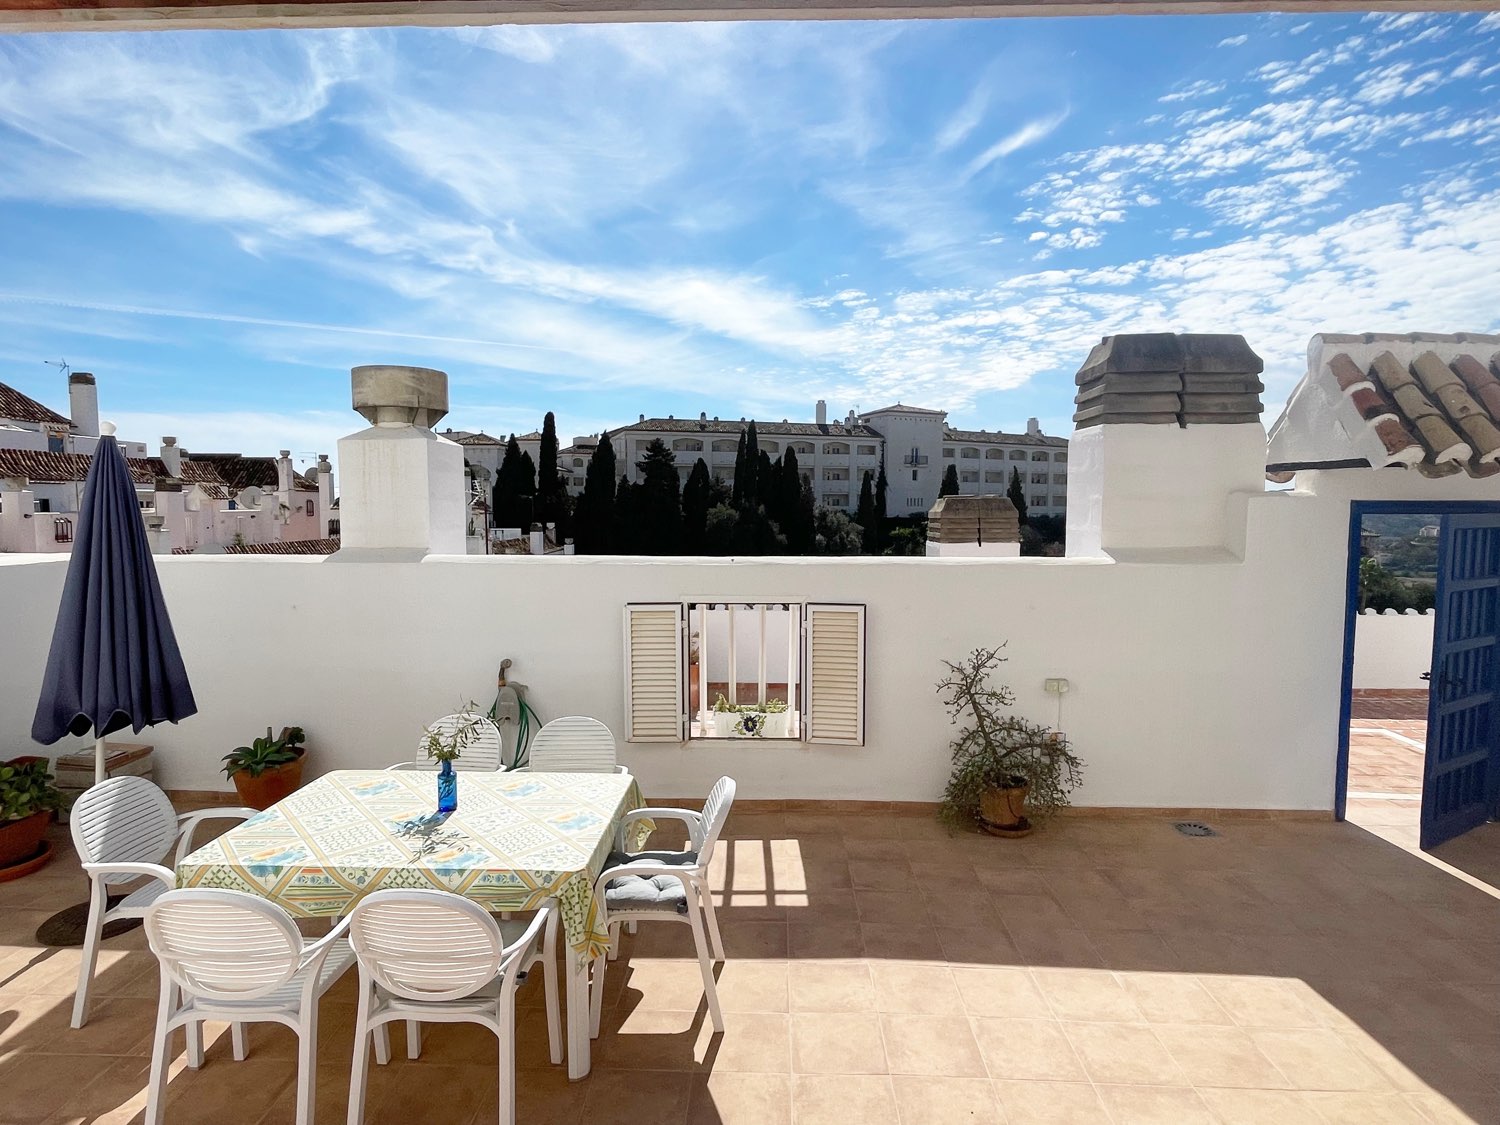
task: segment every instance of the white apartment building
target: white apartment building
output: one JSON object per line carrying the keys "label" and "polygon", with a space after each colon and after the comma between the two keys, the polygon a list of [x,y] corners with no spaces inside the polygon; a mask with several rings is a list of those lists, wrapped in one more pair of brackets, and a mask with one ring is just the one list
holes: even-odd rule
{"label": "white apartment building", "polygon": [[[795,449],[802,473],[811,478],[818,505],[851,510],[857,506],[863,473],[877,474],[884,456],[887,480],[887,516],[923,515],[935,504],[946,467],[956,466],[961,495],[1005,494],[1014,468],[1020,472],[1030,513],[1062,516],[1066,509],[1067,439],[1043,434],[1036,418],[1029,419],[1026,433],[957,430],[947,426],[947,412],[901,404],[858,414],[851,410],[841,422],[828,423],[826,402],[818,401],[814,423],[756,421],[759,444],[773,459],[789,448]],[[640,480],[639,462],[651,441],[660,438],[673,450],[683,481],[701,456],[717,478],[732,484],[738,437],[749,420],[726,421],[701,413],[697,419],[645,418],[610,432],[621,472]],[[560,466],[567,475],[570,493],[581,491],[588,458],[597,439],[579,438],[560,454]]]}

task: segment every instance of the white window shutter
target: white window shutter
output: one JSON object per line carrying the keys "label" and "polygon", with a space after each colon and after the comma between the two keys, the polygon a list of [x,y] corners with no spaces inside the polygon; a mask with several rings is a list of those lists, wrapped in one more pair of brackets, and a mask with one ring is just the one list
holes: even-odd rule
{"label": "white window shutter", "polygon": [[807,604],[805,617],[806,657],[804,664],[804,740],[809,742],[857,745],[864,744],[865,664],[865,607],[861,605],[833,604]]}
{"label": "white window shutter", "polygon": [[625,694],[626,740],[632,742],[681,742],[685,740],[684,683],[685,646],[682,639],[685,631],[684,607],[680,604],[630,604],[625,607]]}

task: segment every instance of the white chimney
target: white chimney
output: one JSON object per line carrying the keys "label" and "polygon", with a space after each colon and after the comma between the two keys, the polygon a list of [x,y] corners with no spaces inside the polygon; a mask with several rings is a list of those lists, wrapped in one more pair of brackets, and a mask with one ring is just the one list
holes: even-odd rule
{"label": "white chimney", "polygon": [[1039,436],[1041,432],[1038,418],[1032,417],[1028,418],[1026,431],[1029,436]]}
{"label": "white chimney", "polygon": [[290,451],[280,449],[276,464],[277,472],[277,492],[283,494],[283,500],[289,503],[292,486],[293,470]]}
{"label": "white chimney", "polygon": [[319,454],[317,467],[319,530],[320,537],[328,538],[330,534],[330,522],[333,516],[334,484],[332,467],[327,454]]}
{"label": "white chimney", "polygon": [[820,426],[826,425],[827,421],[827,405],[825,400],[819,399],[816,404],[816,424]]}
{"label": "white chimney", "polygon": [[160,455],[168,476],[175,479],[179,479],[183,476],[181,470],[182,450],[176,444],[177,439],[173,436],[163,436]]}
{"label": "white chimney", "polygon": [[69,375],[69,391],[71,419],[76,429],[76,435],[82,437],[100,437],[100,423],[96,384],[94,375],[86,372],[74,372]]}

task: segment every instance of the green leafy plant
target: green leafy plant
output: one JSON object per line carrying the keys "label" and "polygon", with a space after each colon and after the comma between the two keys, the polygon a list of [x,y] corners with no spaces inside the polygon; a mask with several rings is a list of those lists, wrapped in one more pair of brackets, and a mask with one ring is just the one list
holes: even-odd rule
{"label": "green leafy plant", "polygon": [[1014,705],[1014,693],[1006,684],[991,685],[992,674],[1005,659],[1001,654],[1002,645],[995,648],[977,648],[957,663],[943,661],[949,673],[935,685],[952,724],[960,728],[950,745],[952,769],[939,812],[940,819],[953,829],[973,830],[979,821],[981,795],[988,789],[1006,789],[1029,783],[1028,812],[1034,819],[1045,819],[1069,803],[1070,792],[1080,783],[1083,764],[1062,735],[1006,711]]}
{"label": "green leafy plant", "polygon": [[712,710],[717,713],[736,713],[743,714],[754,713],[777,714],[786,712],[788,708],[787,700],[780,699],[769,699],[765,703],[745,704],[730,704],[722,692],[717,694]]}
{"label": "green leafy plant", "polygon": [[20,820],[40,812],[55,810],[61,806],[63,796],[54,785],[47,760],[40,758],[10,762],[0,765],[0,822]]}
{"label": "green leafy plant", "polygon": [[232,778],[236,773],[244,772],[250,777],[258,777],[270,770],[297,760],[303,753],[299,746],[306,740],[301,727],[285,728],[281,737],[273,738],[268,727],[266,736],[253,739],[250,745],[238,747],[222,759],[226,776]]}
{"label": "green leafy plant", "polygon": [[440,727],[436,725],[425,728],[421,746],[428,758],[439,761],[452,761],[460,757],[463,749],[475,741],[485,716],[479,713],[476,704],[471,701],[456,713],[451,724]]}

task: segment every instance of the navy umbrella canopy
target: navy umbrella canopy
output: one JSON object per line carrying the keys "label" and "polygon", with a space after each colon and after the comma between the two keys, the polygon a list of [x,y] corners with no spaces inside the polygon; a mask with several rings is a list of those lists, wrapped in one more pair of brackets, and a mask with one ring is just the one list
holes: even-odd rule
{"label": "navy umbrella canopy", "polygon": [[108,425],[93,456],[75,529],[74,543],[32,731],[34,740],[49,745],[68,735],[96,737],[96,781],[104,780],[104,736],[130,727],[134,732],[163,721],[177,721],[197,713],[196,704],[168,616],[142,521],[134,481]]}

